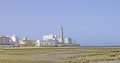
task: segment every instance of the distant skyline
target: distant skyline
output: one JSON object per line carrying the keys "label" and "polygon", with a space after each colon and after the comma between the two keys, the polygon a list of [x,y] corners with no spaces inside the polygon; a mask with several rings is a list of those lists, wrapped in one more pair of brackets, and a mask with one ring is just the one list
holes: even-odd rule
{"label": "distant skyline", "polygon": [[44,35],[51,34],[55,34],[58,36],[60,31],[60,27],[63,27],[64,31],[64,36],[66,37],[70,37],[75,41],[81,45],[84,46],[84,45],[88,46],[87,45],[93,46],[92,45],[98,46],[105,45],[120,45],[120,4],[120,0],[0,0],[0,35],[11,35],[15,34],[21,38],[22,37],[27,36],[28,38],[37,40],[38,39],[42,39],[43,34]]}

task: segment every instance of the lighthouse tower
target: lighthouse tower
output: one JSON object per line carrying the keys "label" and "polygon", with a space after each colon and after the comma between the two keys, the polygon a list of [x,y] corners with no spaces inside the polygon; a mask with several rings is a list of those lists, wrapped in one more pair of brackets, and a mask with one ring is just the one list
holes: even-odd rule
{"label": "lighthouse tower", "polygon": [[64,43],[64,39],[63,32],[63,27],[61,27],[60,30],[60,43]]}

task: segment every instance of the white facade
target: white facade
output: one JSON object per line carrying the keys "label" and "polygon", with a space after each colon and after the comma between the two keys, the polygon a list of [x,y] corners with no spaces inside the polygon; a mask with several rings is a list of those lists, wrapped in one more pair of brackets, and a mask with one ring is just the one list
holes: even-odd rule
{"label": "white facade", "polygon": [[16,35],[12,35],[14,36],[11,36],[12,41],[15,45],[16,46],[20,45],[19,44],[19,39]]}
{"label": "white facade", "polygon": [[50,34],[51,35],[47,35],[43,36],[43,40],[39,41],[41,40],[37,40],[35,43],[36,46],[57,46],[70,45],[75,45],[72,43],[72,39],[70,38],[63,38],[62,42],[61,43],[61,38],[59,38],[57,39],[56,35]]}
{"label": "white facade", "polygon": [[37,40],[35,44],[36,46],[40,46],[40,40]]}
{"label": "white facade", "polygon": [[36,46],[50,46],[48,45],[53,46],[70,46],[79,45],[77,44],[72,43],[72,39],[70,38],[64,38],[63,33],[63,27],[61,27],[60,32],[60,37],[58,38],[57,39],[56,35],[52,34],[43,36],[43,40],[42,41],[38,40],[37,39]]}
{"label": "white facade", "polygon": [[60,41],[59,42],[59,43],[64,44],[72,44],[72,39],[70,38],[64,38],[63,42],[62,43],[60,38],[56,40]]}
{"label": "white facade", "polygon": [[27,40],[28,38],[27,37],[23,37],[23,38],[19,40],[19,44],[22,45],[24,45],[26,43],[22,40]]}
{"label": "white facade", "polygon": [[19,38],[18,37],[14,35],[15,36],[0,36],[0,44],[3,45],[13,45],[18,46],[19,44]]}
{"label": "white facade", "polygon": [[64,41],[65,44],[72,44],[72,39],[70,38],[65,38]]}
{"label": "white facade", "polygon": [[50,40],[56,40],[56,35],[52,34],[48,35],[43,36],[43,40],[47,41]]}
{"label": "white facade", "polygon": [[64,42],[64,40],[61,40],[61,38],[56,39],[60,42],[59,43],[63,44]]}
{"label": "white facade", "polygon": [[56,42],[52,41],[43,41],[37,40],[36,45],[37,46],[55,46]]}
{"label": "white facade", "polygon": [[9,37],[5,36],[2,36],[1,34],[0,39],[0,45],[5,45],[10,44],[10,40]]}

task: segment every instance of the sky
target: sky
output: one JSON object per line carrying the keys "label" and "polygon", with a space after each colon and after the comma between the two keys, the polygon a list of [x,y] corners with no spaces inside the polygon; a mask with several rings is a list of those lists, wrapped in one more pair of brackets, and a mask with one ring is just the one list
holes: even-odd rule
{"label": "sky", "polygon": [[79,44],[82,46],[95,46],[114,45],[120,45],[120,0],[0,0],[0,35],[11,35],[15,34],[19,37],[21,38],[23,37],[27,37],[31,39],[37,40],[38,39],[42,39],[42,36],[49,34],[56,34],[58,37],[59,35],[59,31],[60,27],[63,27],[64,29],[64,37],[68,37],[72,38],[74,42]]}

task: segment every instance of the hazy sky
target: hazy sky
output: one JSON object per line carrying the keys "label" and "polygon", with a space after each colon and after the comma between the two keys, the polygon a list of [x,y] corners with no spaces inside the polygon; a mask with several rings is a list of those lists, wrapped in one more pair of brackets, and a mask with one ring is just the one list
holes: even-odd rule
{"label": "hazy sky", "polygon": [[15,34],[21,38],[22,37],[26,36],[30,38],[31,39],[42,39],[43,34],[44,35],[53,33],[54,34],[59,35],[59,28],[62,27],[64,28],[64,36],[67,37],[71,37],[73,40],[82,45],[120,45],[120,0],[0,0],[0,35],[10,35]]}

